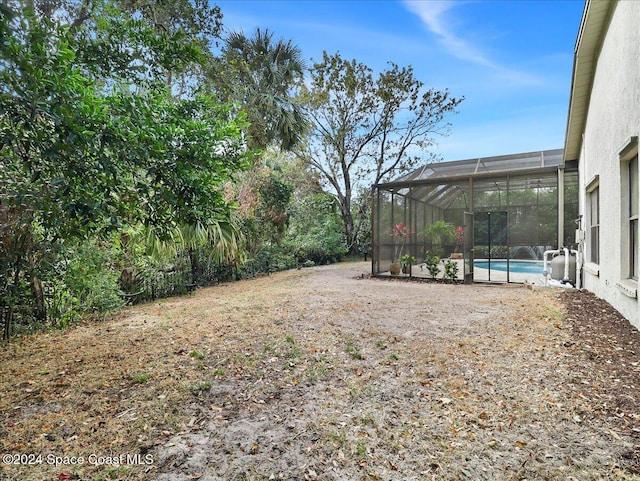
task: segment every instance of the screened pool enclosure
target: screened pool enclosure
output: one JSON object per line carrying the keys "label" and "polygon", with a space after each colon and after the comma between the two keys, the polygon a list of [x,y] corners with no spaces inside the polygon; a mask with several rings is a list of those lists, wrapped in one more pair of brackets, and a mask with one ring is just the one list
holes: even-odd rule
{"label": "screened pool enclosure", "polygon": [[445,264],[456,263],[458,279],[469,281],[522,282],[535,279],[539,263],[539,277],[543,277],[541,263],[544,251],[574,244],[578,219],[578,179],[577,164],[563,163],[563,149],[429,164],[391,182],[373,186],[372,239],[372,274],[377,275],[391,275],[394,265],[402,264],[400,276],[433,277],[428,268],[439,259],[439,278],[444,274]]}

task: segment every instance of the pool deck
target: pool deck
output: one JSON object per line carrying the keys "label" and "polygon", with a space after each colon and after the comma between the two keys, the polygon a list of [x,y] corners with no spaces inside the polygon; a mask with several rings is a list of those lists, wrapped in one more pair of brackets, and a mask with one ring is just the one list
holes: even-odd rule
{"label": "pool deck", "polygon": [[[474,282],[489,282],[504,283],[508,282],[512,283],[531,284],[540,285],[544,284],[544,279],[541,273],[526,273],[510,272],[507,280],[507,272],[491,268],[491,272],[487,269],[474,266]],[[377,274],[377,276],[388,277],[408,278],[408,277],[429,279],[431,277],[424,264],[417,264],[412,266],[411,271],[411,276],[403,274],[396,276],[392,276],[388,271]],[[463,259],[452,260],[458,264],[458,279],[463,281]],[[438,279],[443,278],[444,272],[444,267],[441,263]],[[479,262],[487,259],[478,259]]]}

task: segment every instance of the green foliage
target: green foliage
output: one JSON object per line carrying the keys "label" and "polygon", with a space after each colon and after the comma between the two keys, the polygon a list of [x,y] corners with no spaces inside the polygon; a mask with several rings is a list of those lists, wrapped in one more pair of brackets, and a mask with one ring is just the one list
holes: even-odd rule
{"label": "green foliage", "polygon": [[400,256],[398,260],[401,264],[412,264],[416,262],[416,258],[414,256],[407,254]]}
{"label": "green foliage", "polygon": [[444,270],[444,278],[453,283],[457,282],[458,278],[458,272],[459,270],[457,262],[451,260],[445,261]]}
{"label": "green foliage", "polygon": [[454,224],[442,220],[438,220],[427,226],[423,231],[423,234],[426,240],[432,243],[432,245],[440,247],[454,243],[456,239],[455,226]]}
{"label": "green foliage", "polygon": [[246,166],[241,143],[242,121],[229,120],[229,110],[202,96],[180,101],[172,99],[166,89],[158,87],[139,88],[136,92],[123,88],[105,96],[80,70],[66,32],[49,21],[38,22],[27,16],[22,19],[21,28],[29,30],[29,35],[22,40],[22,31],[15,32],[0,59],[8,67],[0,72],[0,80],[7,88],[0,98],[0,132],[2,136],[0,154],[6,167],[0,177],[9,203],[24,203],[52,237],[82,236],[106,228],[112,228],[125,221],[140,221],[166,231],[177,223],[206,223],[229,216],[219,188],[231,173]]}
{"label": "green foliage", "polygon": [[203,360],[205,357],[206,356],[198,351],[194,350],[189,353],[189,356],[195,359],[199,360]]}
{"label": "green foliage", "polygon": [[[145,265],[157,266],[170,264],[174,264],[187,255],[196,278],[200,269],[216,265],[242,263],[246,259],[241,245],[244,240],[236,219],[232,214],[229,221],[211,223],[207,225],[199,224],[186,224],[177,226],[165,236],[152,226],[139,225],[123,231],[122,242],[128,254],[130,265],[144,269]],[[133,264],[139,260],[143,261],[138,265]]]}
{"label": "green foliage", "polygon": [[426,266],[429,273],[434,280],[440,272],[440,266],[439,268],[440,261],[440,257],[436,255],[427,255],[425,261]]}
{"label": "green foliage", "polygon": [[[113,242],[113,236],[134,226],[145,226],[157,243],[170,242],[175,246],[174,258],[184,259],[184,252],[202,249],[227,262],[241,262],[240,240],[231,225],[232,207],[223,197],[221,186],[236,172],[247,167],[250,160],[242,140],[243,118],[203,94],[176,99],[167,75],[200,60],[198,41],[178,27],[166,33],[144,18],[130,16],[108,3],[96,2],[91,12],[66,26],[50,13],[37,16],[31,11],[0,12],[0,131],[0,234],[2,238],[0,298],[12,305],[18,302],[17,294],[30,284],[38,303],[40,279],[53,291],[49,316],[61,326],[83,315],[110,309],[123,303],[118,287],[122,272],[117,264],[123,262],[123,270],[144,263],[152,272],[156,266],[151,262],[130,259],[113,256],[105,242]],[[103,54],[122,47],[124,56]],[[82,35],[83,28],[91,26],[91,35]]]}
{"label": "green foliage", "polygon": [[139,226],[123,231],[117,241],[122,250],[119,272],[120,276],[120,284],[128,302],[134,303],[167,296],[187,293],[199,286],[204,286],[231,280],[238,275],[234,268],[244,262],[245,258],[240,245],[239,234],[233,226],[222,223],[207,227],[201,226],[184,226],[175,230],[168,239],[160,239],[152,229]]}
{"label": "green foliage", "polygon": [[147,1],[117,0],[33,0],[40,20],[53,19],[68,27],[73,40],[78,62],[88,76],[109,85],[124,81],[137,86],[156,80],[165,84],[178,97],[192,96],[199,86],[203,68],[210,60],[212,43],[219,37],[221,26],[221,15],[219,7],[213,6],[202,0]]}
{"label": "green foliage", "polygon": [[263,149],[276,139],[282,149],[289,150],[300,143],[308,126],[307,116],[299,104],[294,98],[294,92],[302,86],[304,72],[306,68],[300,49],[291,42],[281,39],[275,40],[271,31],[258,28],[250,38],[241,31],[231,32],[225,39],[221,57],[214,64],[209,73],[215,89],[223,101],[233,101],[239,104],[247,113],[250,124],[248,141],[252,147]]}
{"label": "green foliage", "polygon": [[360,458],[364,458],[366,456],[369,449],[367,443],[362,441],[359,441],[356,445],[354,451],[355,455]]}
{"label": "green foliage", "polygon": [[249,259],[242,265],[241,270],[244,275],[251,276],[262,273],[267,273],[285,270],[295,268],[298,264],[294,255],[287,249],[280,246],[268,245],[264,245],[253,257]]}
{"label": "green foliage", "polygon": [[357,360],[364,360],[364,357],[360,350],[360,348],[351,340],[347,343],[346,350],[348,354],[349,354],[352,359]]}
{"label": "green foliage", "polygon": [[272,172],[264,183],[259,187],[260,201],[260,205],[257,210],[257,218],[263,231],[271,242],[279,243],[282,239],[289,221],[289,213],[288,209],[292,196],[294,188],[292,184],[282,180]]}
{"label": "green foliage", "polygon": [[149,373],[141,373],[140,374],[136,374],[136,375],[131,377],[132,382],[136,384],[143,384],[147,382],[151,379],[151,374]]}
{"label": "green foliage", "polygon": [[109,264],[115,261],[118,254],[116,249],[111,249],[94,241],[90,241],[81,244],[74,248],[67,251],[64,256],[66,262],[60,263],[63,267],[56,277],[62,279],[65,288],[71,297],[78,300],[79,314],[89,314],[103,312],[119,308],[124,304],[119,285],[119,273],[113,266],[109,269]]}
{"label": "green foliage", "polygon": [[301,200],[294,206],[291,226],[287,235],[286,244],[291,248],[299,263],[311,261],[317,264],[326,264],[342,260],[347,253],[347,249],[344,239],[342,220],[337,212],[335,198],[326,194],[318,194]]}

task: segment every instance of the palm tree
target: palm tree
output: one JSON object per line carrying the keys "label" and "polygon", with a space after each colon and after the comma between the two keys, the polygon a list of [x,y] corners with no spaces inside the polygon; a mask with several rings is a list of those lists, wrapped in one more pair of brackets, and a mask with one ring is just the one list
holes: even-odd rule
{"label": "palm tree", "polygon": [[448,244],[453,243],[456,239],[456,234],[455,225],[449,222],[442,220],[438,220],[427,226],[423,231],[423,234],[426,240],[431,242],[432,248],[432,253],[441,258],[445,254],[444,246]]}
{"label": "palm tree", "polygon": [[153,226],[141,226],[127,234],[138,245],[142,247],[150,256],[159,261],[168,261],[176,257],[182,249],[191,252],[198,249],[204,249],[209,253],[214,261],[220,264],[234,264],[244,262],[246,254],[242,245],[243,241],[242,235],[235,218],[230,216],[229,220],[219,221],[214,221],[208,224],[182,225],[178,226],[166,236],[162,236]]}
{"label": "palm tree", "polygon": [[239,102],[240,106],[247,114],[247,120],[251,123],[248,140],[251,147],[264,148],[274,140],[278,140],[282,149],[288,150],[300,142],[307,128],[308,121],[300,106],[293,97],[296,89],[302,85],[303,75],[306,66],[299,48],[290,41],[274,40],[272,31],[257,28],[252,37],[247,37],[243,31],[231,32],[225,40],[221,62],[216,72],[212,72],[218,93],[223,93],[224,100]]}

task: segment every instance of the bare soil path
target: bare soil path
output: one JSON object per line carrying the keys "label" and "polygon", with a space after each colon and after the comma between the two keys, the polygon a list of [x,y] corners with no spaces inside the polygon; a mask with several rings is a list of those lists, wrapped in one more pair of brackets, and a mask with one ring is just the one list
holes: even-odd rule
{"label": "bare soil path", "polygon": [[470,286],[368,279],[366,262],[299,270],[197,291],[192,297],[170,299],[125,310],[117,319],[34,336],[7,346],[0,357],[0,440],[3,452],[84,457],[85,463],[0,463],[0,479],[60,479],[255,480],[279,479],[358,480],[563,480],[638,479],[640,336],[616,312],[589,294],[532,291],[520,286],[474,285]]}

